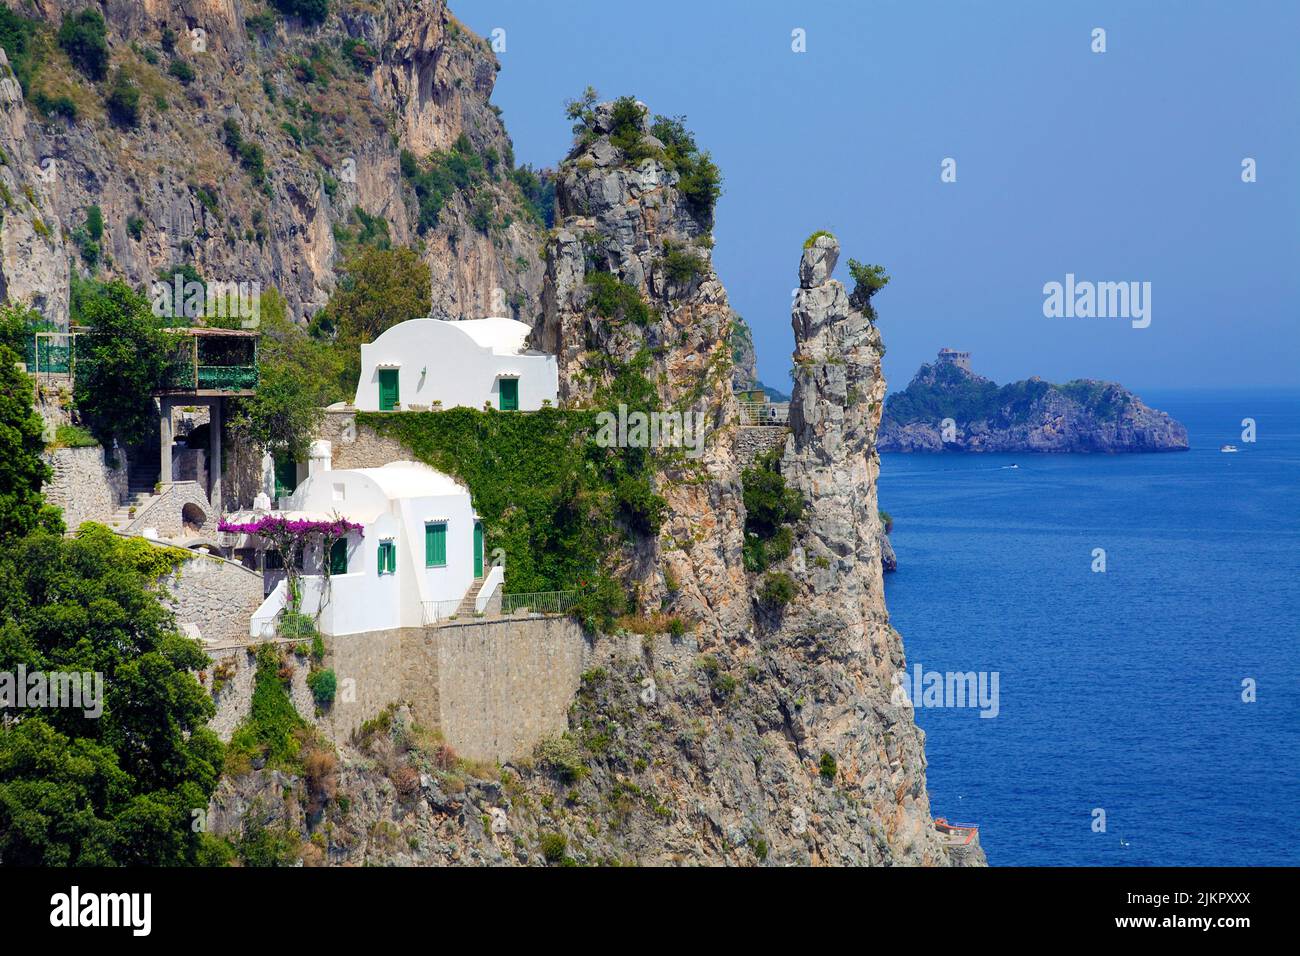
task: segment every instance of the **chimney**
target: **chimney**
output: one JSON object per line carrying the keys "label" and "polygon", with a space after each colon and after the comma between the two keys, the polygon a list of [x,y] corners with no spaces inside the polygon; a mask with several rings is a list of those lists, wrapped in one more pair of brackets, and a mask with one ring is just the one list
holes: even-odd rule
{"label": "chimney", "polygon": [[309,449],[308,478],[320,473],[331,471],[332,449],[332,442],[325,440],[312,441]]}

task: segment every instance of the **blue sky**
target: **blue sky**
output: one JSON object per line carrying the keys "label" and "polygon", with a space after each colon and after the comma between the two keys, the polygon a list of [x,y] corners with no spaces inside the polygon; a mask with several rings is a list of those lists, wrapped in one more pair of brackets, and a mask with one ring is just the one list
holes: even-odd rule
{"label": "blue sky", "polygon": [[[954,2],[821,0],[815,4],[749,0],[659,0],[651,5],[591,0],[451,0],[452,11],[480,35],[506,31],[496,93],[520,162],[555,166],[570,144],[562,103],[591,83],[607,98],[633,93],[658,113],[682,115],[725,173],[725,192],[717,210],[715,264],[735,307],[753,327],[762,379],[786,389],[793,343],[788,310],[803,238],[820,227],[836,232],[844,249],[837,277],[847,279],[847,257],[884,264],[894,279],[875,299],[888,351],[884,370],[896,389],[942,346],[971,350],[976,371],[1002,382],[1035,374],[1057,381],[1080,377],[1111,378],[1136,388],[1300,386],[1300,2]],[[1125,319],[1043,317],[1043,285],[1068,273],[1082,280],[1151,282],[1151,325],[1137,330]],[[1240,165],[1247,156],[1257,161],[1257,182],[1242,183]],[[940,163],[955,158],[957,182],[940,182]],[[806,30],[806,53],[791,52],[791,31]],[[1090,50],[1095,27],[1106,29],[1106,53]]]}

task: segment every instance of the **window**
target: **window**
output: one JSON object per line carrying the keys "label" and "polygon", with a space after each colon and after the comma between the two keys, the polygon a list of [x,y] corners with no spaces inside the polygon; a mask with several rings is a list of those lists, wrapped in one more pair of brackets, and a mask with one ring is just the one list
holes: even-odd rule
{"label": "window", "polygon": [[379,409],[385,411],[393,410],[400,400],[399,392],[398,369],[389,368],[378,370],[379,388]]}
{"label": "window", "polygon": [[335,541],[331,547],[330,556],[330,575],[348,574],[348,543],[346,538],[342,538]]}
{"label": "window", "polygon": [[263,570],[284,570],[285,565],[281,553],[277,550],[268,549],[263,553],[264,559]]}
{"label": "window", "polygon": [[447,562],[446,553],[447,527],[446,522],[433,522],[425,524],[426,567],[445,567]]}
{"label": "window", "polygon": [[500,378],[499,383],[500,410],[518,410],[518,379],[512,378]]}
{"label": "window", "polygon": [[390,541],[386,541],[379,544],[378,553],[378,573],[381,575],[386,574],[394,574],[396,570],[396,548],[394,542]]}

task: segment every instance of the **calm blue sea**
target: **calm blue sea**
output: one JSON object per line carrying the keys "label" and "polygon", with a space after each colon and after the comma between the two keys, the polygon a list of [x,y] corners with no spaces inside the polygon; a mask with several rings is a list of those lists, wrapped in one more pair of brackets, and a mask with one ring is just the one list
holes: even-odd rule
{"label": "calm blue sea", "polygon": [[[892,623],[903,633],[908,663],[930,671],[999,671],[1000,714],[983,720],[976,709],[917,709],[926,738],[933,814],[978,825],[991,865],[1300,865],[1300,392],[1151,392],[1141,396],[1188,426],[1191,452],[1111,456],[951,455],[883,455],[879,502],[892,516],[899,571],[886,579]],[[1257,420],[1257,442],[1241,441],[1241,419]],[[1107,571],[1092,572],[1093,548],[1105,548]],[[1242,703],[1243,679],[1256,682],[1256,703]],[[1093,832],[1094,808],[1105,810],[1105,833]],[[1218,451],[1229,441],[1242,450],[1234,455]]]}

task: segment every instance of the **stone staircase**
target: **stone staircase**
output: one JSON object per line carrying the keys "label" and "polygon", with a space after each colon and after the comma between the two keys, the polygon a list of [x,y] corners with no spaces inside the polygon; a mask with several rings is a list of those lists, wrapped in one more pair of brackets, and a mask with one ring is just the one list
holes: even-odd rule
{"label": "stone staircase", "polygon": [[154,492],[152,484],[142,487],[133,484],[129,486],[126,498],[109,520],[109,527],[119,530],[124,530],[158,497]]}
{"label": "stone staircase", "polygon": [[128,470],[128,488],[125,498],[108,522],[109,527],[119,530],[124,530],[158,497],[154,492],[159,476],[159,470],[156,458],[152,462],[131,460]]}
{"label": "stone staircase", "polygon": [[475,602],[485,582],[485,577],[476,578],[457,609],[456,615],[458,619],[473,618],[476,613]]}

